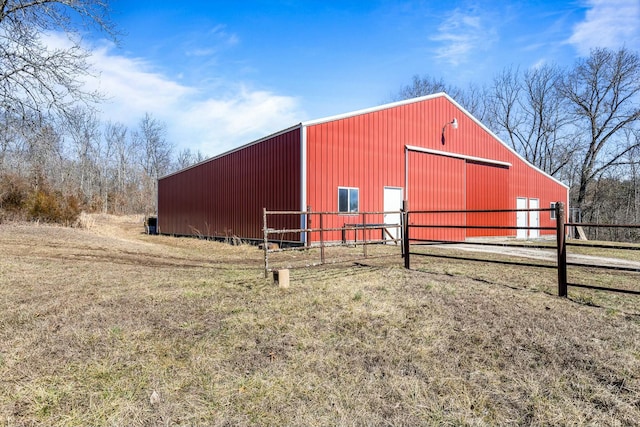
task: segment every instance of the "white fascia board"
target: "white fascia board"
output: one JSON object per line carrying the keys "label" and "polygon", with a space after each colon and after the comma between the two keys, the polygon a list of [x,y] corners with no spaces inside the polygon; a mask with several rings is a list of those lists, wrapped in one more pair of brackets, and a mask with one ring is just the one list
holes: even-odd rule
{"label": "white fascia board", "polygon": [[[307,211],[307,127],[303,125],[300,125],[300,168],[301,202],[300,211]],[[306,229],[308,221],[306,215],[301,215],[301,220],[300,229]],[[306,233],[301,233],[301,243],[306,243]]]}
{"label": "white fascia board", "polygon": [[414,103],[426,100],[434,99],[442,96],[446,96],[450,99],[443,91],[439,93],[433,94],[385,104],[378,106],[368,108],[331,116],[323,118],[302,122],[303,127],[304,126],[314,125],[346,118],[378,111],[395,107]]}
{"label": "white fascia board", "polygon": [[416,146],[406,145],[406,149],[410,151],[418,152],[442,156],[453,158],[462,159],[470,161],[494,165],[499,166],[507,167],[511,167],[513,165],[511,163],[490,159],[472,156],[449,152],[425,148]]}

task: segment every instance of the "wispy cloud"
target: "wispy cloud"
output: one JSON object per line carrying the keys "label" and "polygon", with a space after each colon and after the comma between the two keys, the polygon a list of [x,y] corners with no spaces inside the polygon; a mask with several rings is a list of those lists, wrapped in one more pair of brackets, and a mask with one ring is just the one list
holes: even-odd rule
{"label": "wispy cloud", "polygon": [[226,44],[232,46],[238,44],[240,40],[238,36],[234,33],[229,33],[226,29],[226,25],[219,24],[212,28],[209,33]]}
{"label": "wispy cloud", "polygon": [[575,25],[571,36],[568,40],[578,51],[582,55],[588,55],[590,50],[595,47],[619,48],[624,45],[636,48],[640,43],[640,1],[636,0],[588,0],[587,3],[589,8],[586,13],[585,20]]}
{"label": "wispy cloud", "polygon": [[496,29],[486,23],[481,14],[474,12],[466,13],[457,8],[450,13],[442,24],[438,28],[438,34],[430,39],[434,41],[439,42],[442,46],[436,49],[436,57],[456,66],[469,61],[472,54],[478,51],[485,51],[491,48],[496,42],[498,38]]}
{"label": "wispy cloud", "polygon": [[[87,89],[100,91],[108,98],[100,107],[102,119],[122,123],[133,129],[147,112],[167,124],[168,138],[179,148],[199,150],[208,155],[215,155],[292,125],[307,118],[296,98],[277,94],[264,90],[257,90],[240,81],[216,81],[213,85],[205,87],[195,87],[179,83],[154,69],[153,65],[140,58],[131,58],[115,53],[112,45],[106,44],[93,49],[92,61],[95,69],[95,78],[87,78]],[[64,38],[51,34],[48,38],[48,44],[59,46],[65,43]]]}
{"label": "wispy cloud", "polygon": [[225,25],[220,24],[203,33],[196,33],[192,34],[191,39],[186,42],[184,48],[186,55],[199,57],[216,55],[215,54],[222,50],[234,47],[240,43],[240,38],[234,33],[229,33],[226,29]]}

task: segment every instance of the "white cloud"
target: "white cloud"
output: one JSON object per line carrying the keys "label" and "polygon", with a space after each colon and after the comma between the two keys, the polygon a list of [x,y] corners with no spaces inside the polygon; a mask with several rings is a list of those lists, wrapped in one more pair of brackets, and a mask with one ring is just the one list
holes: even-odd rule
{"label": "white cloud", "polygon": [[589,8],[586,13],[585,20],[573,26],[573,32],[568,42],[574,46],[581,55],[588,55],[593,47],[619,48],[625,45],[631,48],[636,48],[640,43],[640,1],[636,0],[587,0]]}
{"label": "white cloud", "polygon": [[[177,149],[189,148],[193,151],[199,150],[206,155],[216,155],[295,124],[307,118],[295,98],[261,90],[253,90],[241,82],[222,82],[218,80],[206,87],[197,87],[180,83],[155,70],[152,64],[140,58],[131,58],[114,53],[112,45],[106,44],[94,49],[90,59],[94,66],[96,77],[87,79],[87,89],[100,91],[109,99],[100,106],[103,121],[121,122],[134,130],[146,112],[167,124],[168,139],[175,144]],[[47,37],[48,45],[61,47],[70,42],[54,34]]]}
{"label": "white cloud", "polygon": [[438,28],[439,34],[431,38],[432,41],[442,42],[442,46],[436,50],[436,57],[444,60],[455,66],[468,61],[473,53],[489,50],[493,44],[497,41],[497,36],[495,28],[485,25],[482,18],[479,14],[469,13],[465,13],[457,8],[452,12]]}
{"label": "white cloud", "polygon": [[302,114],[298,108],[298,103],[296,99],[285,96],[281,96],[265,91],[251,91],[241,85],[229,98],[210,98],[189,104],[185,109],[175,112],[175,120],[181,123],[180,136],[181,140],[188,140],[194,134],[198,135],[201,139],[189,145],[193,150],[200,150],[205,153],[219,153],[249,142],[274,132],[291,126],[302,120]]}

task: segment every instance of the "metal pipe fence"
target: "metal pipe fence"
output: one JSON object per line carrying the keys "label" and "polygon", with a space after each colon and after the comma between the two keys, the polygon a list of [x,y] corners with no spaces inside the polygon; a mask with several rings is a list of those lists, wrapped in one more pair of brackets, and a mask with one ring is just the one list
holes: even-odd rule
{"label": "metal pipe fence", "polygon": [[[276,252],[293,251],[300,251],[312,249],[319,249],[320,255],[320,264],[326,264],[326,249],[336,247],[362,247],[362,256],[369,257],[368,247],[372,245],[387,244],[392,243],[401,246],[402,239],[401,235],[402,224],[387,224],[370,220],[386,215],[396,215],[402,219],[402,211],[361,212],[351,213],[325,211],[314,211],[309,208],[307,211],[269,211],[264,208],[263,213],[263,232],[264,270],[265,278],[271,270],[269,263],[269,255]],[[304,223],[305,227],[279,229],[269,227],[269,218],[286,215],[298,216],[300,225]],[[290,234],[298,233],[306,238],[287,248],[270,245],[273,240],[270,236]],[[327,226],[327,222],[334,223],[343,221],[343,226]],[[380,231],[380,238],[372,238],[372,232]],[[312,242],[311,238],[313,234],[317,235],[316,240]],[[310,225],[318,223],[317,228]],[[336,240],[335,235],[341,237]],[[394,229],[398,233],[393,233]],[[353,235],[353,239],[348,238]]]}
{"label": "metal pipe fence", "polygon": [[[569,287],[581,288],[630,294],[640,295],[640,290],[606,287],[583,283],[569,282],[568,277],[568,268],[605,270],[635,274],[640,272],[640,267],[578,262],[567,262],[567,247],[585,247],[631,251],[640,250],[640,245],[623,244],[579,243],[568,242],[566,236],[571,227],[580,226],[626,228],[640,229],[640,224],[587,224],[571,222],[565,222],[565,205],[559,201],[553,208],[484,210],[449,210],[370,212],[350,213],[346,215],[342,212],[314,212],[310,208],[306,211],[271,211],[263,210],[263,226],[264,273],[266,278],[271,270],[269,256],[275,252],[297,251],[315,249],[319,251],[319,265],[325,264],[327,260],[326,249],[338,247],[363,247],[361,256],[370,257],[368,246],[387,243],[400,244],[405,268],[411,269],[411,256],[416,256],[510,265],[557,270],[558,296],[567,297]],[[415,252],[412,248],[431,245],[453,245],[470,242],[461,241],[447,241],[412,237],[417,229],[457,229],[536,230],[555,231],[555,243],[543,245],[528,245],[524,247],[556,250],[555,261],[551,263],[488,259],[451,255]],[[555,212],[556,227],[542,227],[499,225],[440,224],[423,220],[426,214],[445,214],[512,213],[514,212]],[[293,215],[299,218],[300,227],[288,228],[269,228],[269,217]],[[274,241],[273,236],[291,234],[297,233],[305,238],[300,240],[297,245],[286,247],[269,245]],[[523,248],[522,244],[499,242],[471,242],[473,245],[486,246],[517,247]],[[375,220],[387,214],[399,215],[401,219],[398,224],[385,224]],[[420,223],[411,224],[411,218],[422,218]],[[334,225],[341,220],[345,222],[340,226]],[[379,237],[372,237],[376,232],[380,233]],[[319,224],[312,228],[311,224]]]}
{"label": "metal pipe fence", "polygon": [[[568,267],[587,268],[634,273],[640,273],[640,267],[628,266],[618,266],[572,262],[567,262],[567,246],[576,246],[634,251],[640,249],[640,245],[636,246],[614,244],[586,243],[576,244],[567,242],[566,238],[569,227],[579,226],[625,228],[640,228],[640,224],[588,224],[565,222],[565,205],[559,201],[553,208],[488,210],[481,210],[465,211],[461,210],[441,211],[404,211],[403,216],[403,242],[404,264],[407,269],[411,269],[411,256],[421,256],[443,258],[488,263],[493,263],[538,268],[552,268],[557,270],[558,296],[568,297],[568,287],[573,287],[640,295],[640,290],[613,288],[580,283],[568,282]],[[434,229],[485,229],[508,230],[556,230],[555,246],[530,246],[539,248],[556,249],[556,260],[554,264],[546,264],[501,260],[481,259],[454,255],[428,254],[411,251],[411,246],[430,244],[448,244],[453,245],[465,242],[445,242],[426,239],[412,238],[412,229]],[[555,210],[556,227],[530,227],[483,225],[477,225],[473,226],[430,223],[426,224],[411,224],[410,218],[416,214],[437,214],[527,212],[549,212]],[[501,243],[473,242],[473,245],[522,247],[522,245],[507,244]]]}

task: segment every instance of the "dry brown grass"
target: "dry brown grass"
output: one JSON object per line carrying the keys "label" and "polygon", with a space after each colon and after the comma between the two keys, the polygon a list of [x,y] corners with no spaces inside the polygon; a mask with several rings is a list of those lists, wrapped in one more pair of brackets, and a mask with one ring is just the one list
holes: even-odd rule
{"label": "dry brown grass", "polygon": [[640,297],[626,297],[619,306],[609,296],[601,307],[577,298],[561,299],[553,296],[553,280],[536,270],[529,274],[521,268],[427,259],[405,272],[398,257],[368,259],[357,266],[346,264],[292,270],[290,289],[279,289],[262,276],[262,252],[252,246],[233,246],[200,240],[143,235],[139,218],[97,217],[88,229],[0,224],[0,425],[553,425],[635,425],[640,417]]}

